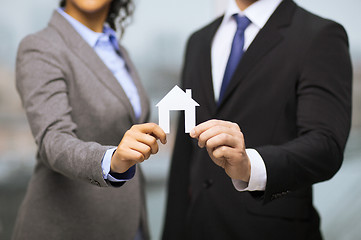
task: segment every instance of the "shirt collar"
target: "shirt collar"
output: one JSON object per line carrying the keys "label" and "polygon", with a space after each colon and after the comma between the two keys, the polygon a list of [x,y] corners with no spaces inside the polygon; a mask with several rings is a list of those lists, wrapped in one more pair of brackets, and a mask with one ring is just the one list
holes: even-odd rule
{"label": "shirt collar", "polygon": [[282,1],[283,0],[259,0],[254,3],[253,4],[243,11],[241,11],[238,7],[236,3],[236,0],[229,0],[229,3],[224,16],[223,22],[229,22],[234,14],[238,14],[242,16],[246,16],[251,22],[259,28],[263,28],[266,23],[276,9]]}
{"label": "shirt collar", "polygon": [[100,38],[104,37],[106,35],[109,37],[110,41],[117,51],[119,48],[116,39],[116,35],[115,31],[105,24],[103,28],[103,33],[95,32],[87,27],[83,24],[65,12],[62,8],[58,8],[57,10],[72,26],[87,43],[93,48],[96,46]]}

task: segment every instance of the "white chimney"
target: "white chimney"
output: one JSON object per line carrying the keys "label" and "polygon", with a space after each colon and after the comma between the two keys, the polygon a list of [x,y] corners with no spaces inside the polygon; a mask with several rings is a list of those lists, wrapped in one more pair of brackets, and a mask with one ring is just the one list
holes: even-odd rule
{"label": "white chimney", "polygon": [[190,98],[192,98],[192,92],[191,94],[192,90],[190,89],[186,89],[186,95]]}

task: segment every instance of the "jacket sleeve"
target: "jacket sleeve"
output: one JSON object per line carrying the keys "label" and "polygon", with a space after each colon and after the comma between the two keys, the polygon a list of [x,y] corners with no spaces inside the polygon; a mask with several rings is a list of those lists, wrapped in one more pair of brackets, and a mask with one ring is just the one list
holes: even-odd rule
{"label": "jacket sleeve", "polygon": [[297,120],[298,138],[279,146],[264,146],[256,148],[264,160],[267,173],[267,184],[265,194],[265,202],[286,194],[287,192],[311,185],[318,182],[330,179],[339,169],[342,163],[344,150],[351,124],[352,69],[350,60],[347,35],[342,26],[331,21],[319,31],[309,45],[299,65],[299,78],[297,86]]}
{"label": "jacket sleeve", "polygon": [[78,139],[76,134],[77,126],[72,120],[71,114],[72,110],[69,102],[67,85],[63,68],[64,61],[59,50],[49,42],[34,35],[30,35],[23,40],[19,47],[16,64],[16,86],[19,93],[33,134],[38,148],[38,159],[51,169],[70,178],[84,180],[98,186],[105,187],[109,185],[104,181],[102,174],[101,161],[106,151],[109,147],[101,145],[95,142],[85,142]]}

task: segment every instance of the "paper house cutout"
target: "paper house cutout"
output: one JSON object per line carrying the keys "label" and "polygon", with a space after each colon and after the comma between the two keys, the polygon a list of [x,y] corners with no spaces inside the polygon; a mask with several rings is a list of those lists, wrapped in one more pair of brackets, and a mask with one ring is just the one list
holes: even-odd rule
{"label": "paper house cutout", "polygon": [[186,93],[180,88],[176,85],[156,106],[158,107],[159,122],[159,126],[166,132],[164,133],[170,133],[170,111],[185,111],[185,133],[189,133],[194,126],[195,128],[196,116],[196,106],[200,106],[197,102],[192,99],[191,89],[186,89]]}

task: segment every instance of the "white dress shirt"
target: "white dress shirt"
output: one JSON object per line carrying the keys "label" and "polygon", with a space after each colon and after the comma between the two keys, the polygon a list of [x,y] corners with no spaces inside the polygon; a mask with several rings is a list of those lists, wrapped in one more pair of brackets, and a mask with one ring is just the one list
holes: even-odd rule
{"label": "white dress shirt", "polygon": [[[214,94],[215,100],[218,101],[222,84],[223,78],[229,57],[234,36],[238,25],[232,15],[237,14],[247,17],[251,22],[250,24],[246,29],[244,35],[245,36],[244,51],[250,46],[260,30],[262,29],[268,20],[279,5],[282,0],[259,0],[254,3],[243,11],[240,10],[236,3],[236,0],[230,0],[224,16],[223,20],[214,37],[212,45],[211,54],[212,74]],[[247,155],[249,156],[251,163],[251,172],[250,181],[247,183],[240,180],[232,180],[234,187],[239,191],[248,191],[265,190],[267,179],[267,175],[265,165],[261,156],[255,149],[246,149]]]}

